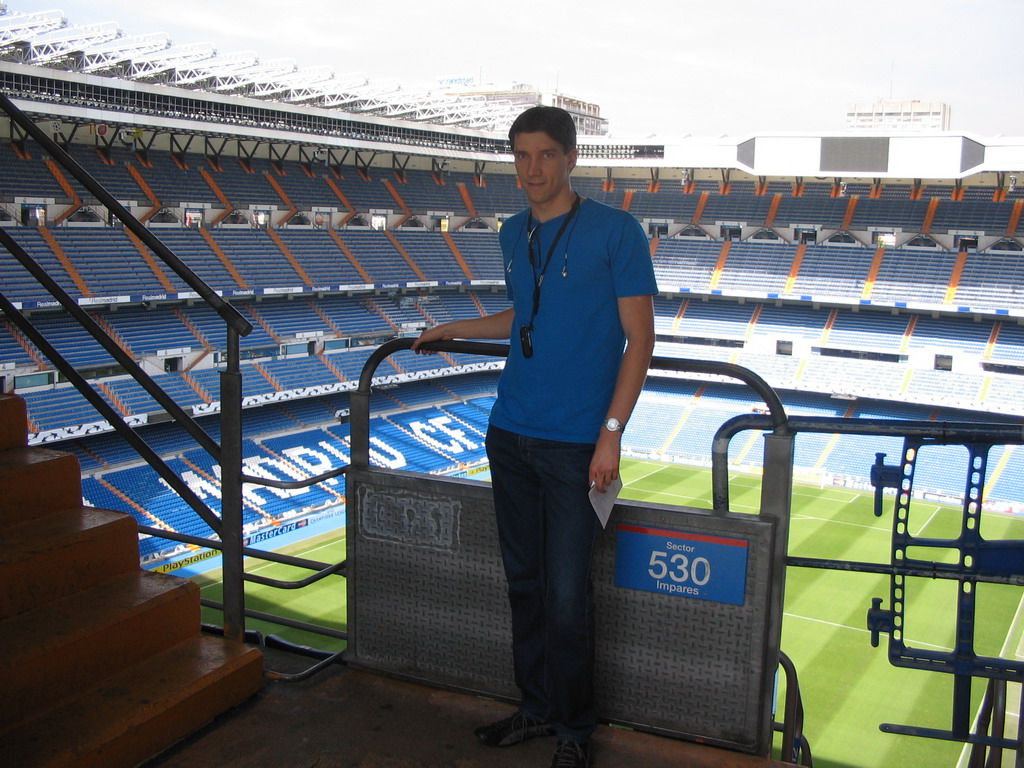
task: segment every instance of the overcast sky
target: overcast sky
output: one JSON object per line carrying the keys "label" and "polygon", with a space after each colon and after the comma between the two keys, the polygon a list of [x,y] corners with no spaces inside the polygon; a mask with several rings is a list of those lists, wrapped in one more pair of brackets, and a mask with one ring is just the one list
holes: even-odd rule
{"label": "overcast sky", "polygon": [[589,0],[571,3],[557,0],[388,0],[382,2],[247,0],[54,0],[2,0],[10,10],[26,12],[59,8],[76,26],[114,20],[127,35],[166,31],[176,44],[210,42],[222,53],[253,51],[264,61],[288,58],[300,67],[326,66],[340,75],[360,73],[371,79],[430,86],[439,78],[470,77],[500,86],[516,80],[600,105],[614,135],[627,137],[705,135],[842,130],[848,104],[890,98],[945,102],[952,107],[952,129],[988,136],[1024,136],[1024,98],[1020,72],[1024,0],[699,0]]}

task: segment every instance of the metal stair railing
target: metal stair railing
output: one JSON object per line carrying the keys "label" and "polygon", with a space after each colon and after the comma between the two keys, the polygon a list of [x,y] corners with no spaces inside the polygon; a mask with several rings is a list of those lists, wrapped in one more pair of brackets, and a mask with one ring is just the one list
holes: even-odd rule
{"label": "metal stair railing", "polygon": [[[15,259],[106,352],[222,467],[221,513],[219,517],[130,426],[121,416],[0,290],[0,309],[117,432],[161,477],[215,533],[216,538],[197,537],[140,524],[139,532],[221,551],[223,563],[224,602],[203,600],[203,604],[223,610],[223,635],[240,643],[252,635],[244,630],[247,615],[344,639],[345,634],[328,628],[246,610],[244,595],[245,580],[285,588],[297,588],[345,570],[345,562],[330,564],[243,547],[242,485],[248,483],[286,489],[310,486],[345,473],[343,467],[300,481],[280,481],[243,474],[242,456],[242,387],[240,363],[240,338],[252,332],[252,324],[196,274],[29,117],[6,94],[0,93],[0,111],[90,192],[224,321],[226,328],[226,368],[220,372],[220,416],[221,440],[219,444],[158,385],[11,235],[0,226],[0,243]],[[243,563],[245,556],[284,563],[314,571],[312,576],[291,583],[244,573]],[[293,679],[300,676],[280,675],[280,679]]]}

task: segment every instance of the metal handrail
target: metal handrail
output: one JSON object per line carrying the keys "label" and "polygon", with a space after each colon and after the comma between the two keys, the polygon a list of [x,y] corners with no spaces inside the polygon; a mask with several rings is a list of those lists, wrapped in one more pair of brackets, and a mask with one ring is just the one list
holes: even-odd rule
{"label": "metal handrail", "polygon": [[[729,363],[679,358],[653,357],[648,370],[657,371],[690,372],[717,375],[735,378],[747,384],[761,397],[769,411],[768,423],[776,435],[788,435],[789,419],[779,396],[765,380],[749,369]],[[351,423],[357,427],[351,434],[351,464],[357,467],[368,467],[369,455],[368,431],[361,428],[365,421],[368,425],[369,405],[373,375],[380,363],[394,352],[411,349],[414,339],[400,338],[384,343],[369,356],[362,370],[357,389],[351,393]],[[508,344],[471,341],[445,341],[422,344],[421,349],[426,352],[447,352],[506,357],[509,350]],[[727,466],[725,472],[713,473],[713,486],[716,500],[721,490],[727,500]],[[719,511],[721,507],[716,502],[714,510]],[[724,482],[724,491],[719,487]]]}
{"label": "metal handrail", "polygon": [[782,722],[775,724],[774,729],[782,733],[781,756],[784,761],[807,766],[814,766],[809,744],[803,731],[804,713],[802,700],[796,668],[788,655],[780,651],[779,656],[779,665],[783,672],[786,680],[786,690]]}
{"label": "metal handrail", "polygon": [[161,477],[215,532],[221,522],[212,511],[169,467],[138,435],[115,409],[110,406],[67,361],[27,320],[4,295],[0,292],[0,309],[83,395],[114,429]]}
{"label": "metal handrail", "polygon": [[249,334],[253,327],[233,306],[222,298],[119,202],[55,141],[49,136],[5,94],[0,93],[0,109],[23,131],[38,143],[65,169],[89,191],[138,238],[151,250],[212,308],[217,312],[230,328],[243,337]]}
{"label": "metal handrail", "polygon": [[243,557],[253,557],[308,568],[317,572],[300,583],[310,583],[335,573],[344,573],[345,563],[327,564],[269,553],[243,546],[242,485],[248,483],[283,488],[307,487],[344,473],[345,467],[300,481],[282,481],[245,475],[242,471],[242,395],[239,339],[252,331],[253,325],[200,278],[58,144],[32,121],[10,98],[0,92],[0,109],[27,135],[86,188],[146,246],[216,312],[226,324],[226,368],[220,372],[221,440],[219,444],[140,367],[47,271],[40,266],[10,234],[0,227],[0,246],[4,247],[56,302],[87,331],[108,354],[221,466],[221,513],[220,518],[130,426],[122,415],[111,406],[1,291],[0,309],[131,447],[178,494],[214,532],[220,540],[197,537],[148,526],[138,526],[143,533],[222,551],[224,591],[224,635],[241,643],[245,637],[244,581],[255,581],[285,588],[286,582],[251,576],[243,571]]}
{"label": "metal handrail", "polygon": [[[804,432],[831,434],[840,431],[855,434],[900,437],[904,436],[933,438],[937,442],[969,442],[994,437],[1008,443],[1024,443],[1024,425],[979,423],[943,422],[918,420],[854,419],[839,417],[790,416],[786,418],[788,431],[795,433]],[[727,470],[722,477],[713,476],[715,505],[727,510],[729,501],[727,469],[728,448],[732,438],[741,431],[778,429],[777,420],[774,416],[753,413],[739,415],[725,421],[718,429],[713,439],[712,451],[713,467],[720,465]]]}
{"label": "metal handrail", "polygon": [[[220,446],[128,355],[114,341],[77,303],[21,246],[7,231],[0,227],[0,242],[37,281],[156,401],[178,423],[212,456],[220,458]],[[199,499],[134,432],[121,417],[88,383],[13,304],[0,291],[0,307],[19,329],[83,395],[135,450],[154,467],[165,481],[216,531],[218,526],[217,519],[206,504]]]}

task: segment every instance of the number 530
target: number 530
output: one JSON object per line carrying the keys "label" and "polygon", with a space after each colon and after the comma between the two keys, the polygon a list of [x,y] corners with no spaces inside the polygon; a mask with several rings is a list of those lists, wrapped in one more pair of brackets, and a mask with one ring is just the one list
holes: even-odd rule
{"label": "number 530", "polygon": [[690,581],[699,586],[707,584],[711,577],[711,564],[705,557],[696,557],[691,560],[685,554],[677,553],[670,555],[666,552],[658,551],[652,551],[648,571],[649,575],[656,580],[661,580],[667,577],[677,583],[684,583]]}

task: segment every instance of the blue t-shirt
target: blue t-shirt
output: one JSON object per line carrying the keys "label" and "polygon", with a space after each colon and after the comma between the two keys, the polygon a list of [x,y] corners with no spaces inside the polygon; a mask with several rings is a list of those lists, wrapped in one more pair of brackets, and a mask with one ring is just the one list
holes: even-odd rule
{"label": "blue t-shirt", "polygon": [[[629,213],[586,198],[566,226],[544,270],[549,250],[567,214],[539,225],[530,217],[528,209],[506,220],[500,232],[507,292],[515,311],[508,358],[498,384],[498,394],[490,419],[495,426],[518,434],[557,441],[595,443],[612,396],[626,339],[619,317],[617,298],[658,293],[647,238],[637,220]],[[523,357],[519,328],[529,324],[534,304],[534,286],[543,269],[539,307],[532,324],[533,357]],[[528,225],[537,228],[534,237],[534,266],[530,262]]]}

